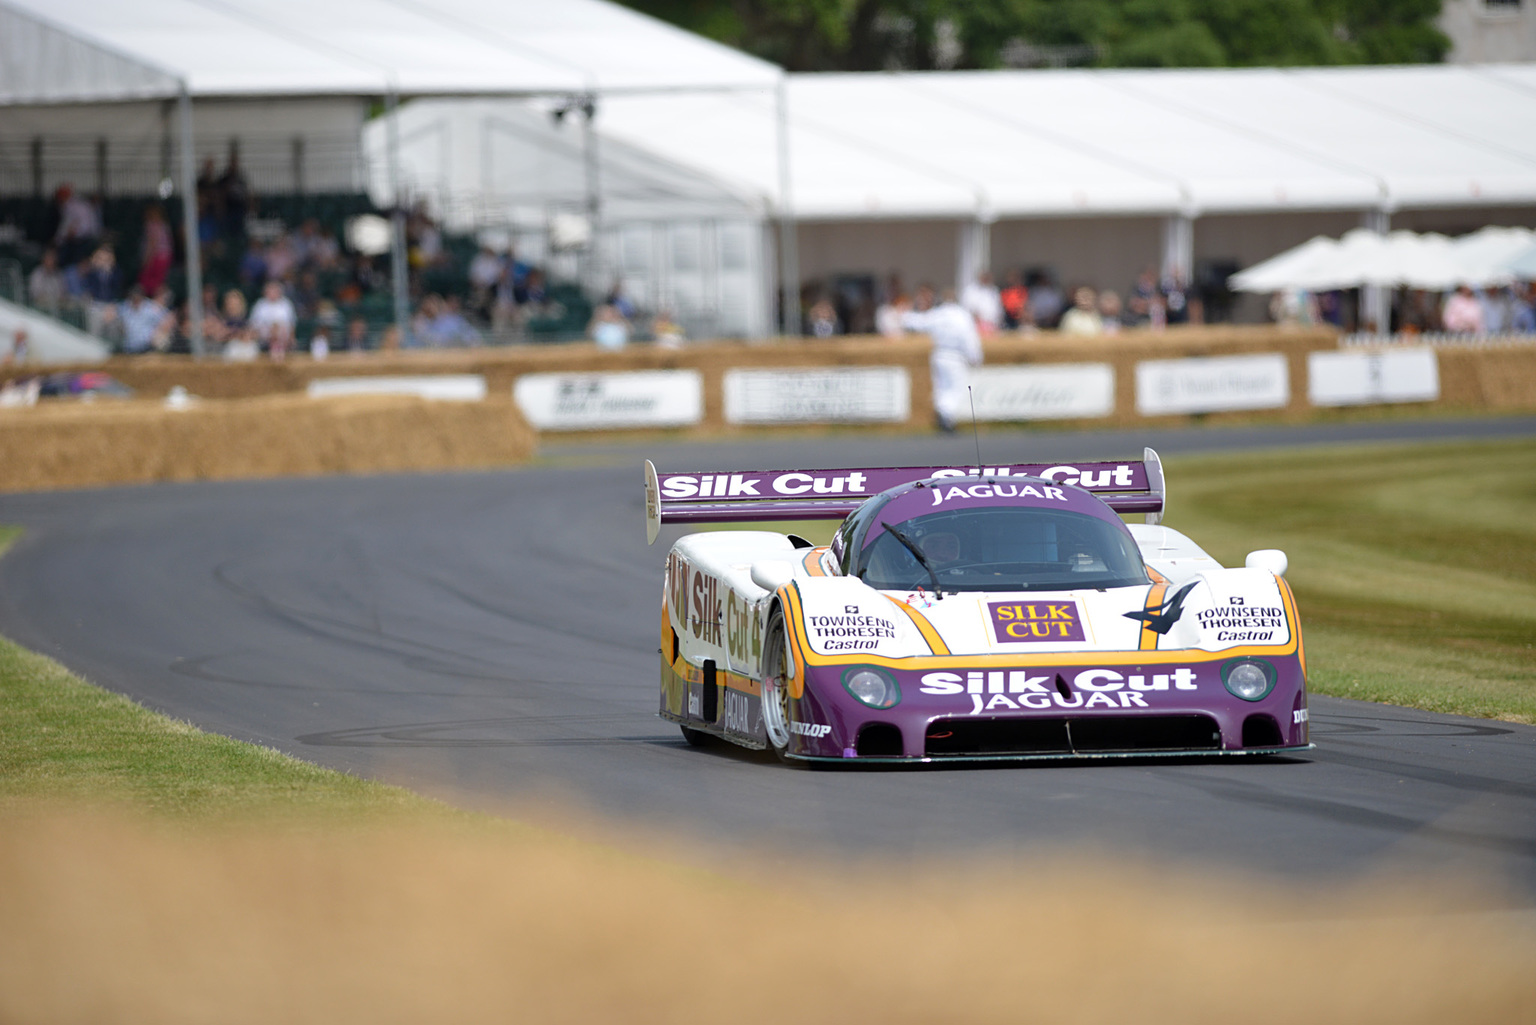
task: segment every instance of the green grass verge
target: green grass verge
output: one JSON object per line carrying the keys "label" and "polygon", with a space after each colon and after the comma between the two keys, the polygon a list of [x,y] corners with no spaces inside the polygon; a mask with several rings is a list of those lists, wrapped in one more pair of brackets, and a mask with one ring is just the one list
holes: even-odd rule
{"label": "green grass verge", "polygon": [[130,804],[160,813],[197,818],[275,814],[355,817],[400,812],[448,814],[447,809],[399,787],[388,786],[310,764],[271,749],[204,732],[83,681],[56,662],[0,638],[0,804],[22,800],[66,798]]}
{"label": "green grass verge", "polygon": [[[133,805],[169,815],[201,819],[264,814],[357,818],[400,813],[457,816],[455,811],[405,790],[325,769],[264,747],[206,733],[85,682],[57,663],[0,637],[0,804],[41,799],[72,798]],[[20,532],[14,528],[0,528],[0,555]]]}
{"label": "green grass verge", "polygon": [[1171,459],[1169,525],[1188,534],[1226,565],[1240,565],[1248,550],[1270,546],[1286,550],[1306,638],[1310,686],[1318,693],[1536,724],[1536,441],[1508,441],[1327,447]]}

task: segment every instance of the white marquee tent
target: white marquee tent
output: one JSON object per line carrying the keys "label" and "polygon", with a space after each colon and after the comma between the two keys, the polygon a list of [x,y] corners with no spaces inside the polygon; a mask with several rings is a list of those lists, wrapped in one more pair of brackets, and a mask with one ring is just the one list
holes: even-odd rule
{"label": "white marquee tent", "polygon": [[[325,0],[54,0],[0,0],[0,104],[9,123],[45,107],[44,120],[55,126],[67,124],[72,106],[179,100],[180,188],[191,191],[193,162],[191,100],[248,100],[274,105],[350,97],[365,100],[420,96],[628,95],[742,90],[776,92],[783,74],[771,65],[602,0]],[[403,321],[403,291],[397,282],[397,305]]]}
{"label": "white marquee tent", "polygon": [[603,0],[260,0],[5,0],[0,5],[4,61],[0,63],[0,104],[76,102],[174,96],[183,80],[195,97],[357,95],[495,95],[593,91],[616,92],[774,88],[780,73],[776,67]]}
{"label": "white marquee tent", "polygon": [[[955,234],[945,243],[938,222],[959,222],[958,278],[987,263],[988,237],[1000,222],[1137,217],[1162,219],[1162,263],[1187,275],[1191,271],[1194,223],[1212,216],[1357,212],[1383,231],[1394,214],[1421,209],[1536,206],[1536,65],[1444,66],[1405,67],[1172,70],[1087,70],[793,75],[788,82],[791,196],[798,220],[838,224],[855,234],[859,223],[931,221],[926,247],[955,253]],[[775,109],[766,96],[744,94],[620,97],[606,104],[600,124],[606,136],[653,149],[774,203],[782,197],[767,150]]]}
{"label": "white marquee tent", "polygon": [[[1194,215],[1265,210],[1373,209],[1536,202],[1536,65],[1324,69],[1108,70],[794,75],[789,79],[793,201],[801,218],[973,216],[987,218],[1141,212]],[[612,136],[665,149],[677,158],[770,197],[779,187],[760,149],[773,137],[759,128],[776,113],[759,95],[622,97],[606,105],[603,130]]]}
{"label": "white marquee tent", "polygon": [[[560,278],[580,277],[600,289],[620,278],[631,298],[650,310],[669,310],[691,336],[761,336],[769,331],[772,311],[764,222],[773,213],[762,197],[739,191],[706,174],[668,160],[665,153],[612,139],[594,140],[582,117],[553,115],[565,105],[544,101],[419,99],[403,105],[399,113],[401,179],[411,197],[428,202],[439,221],[458,233],[478,232],[485,240],[512,242],[520,259],[552,268]],[[392,191],[384,173],[387,131],[375,121],[363,131],[374,197],[385,204]],[[594,243],[577,251],[555,247],[563,222],[597,234]],[[601,124],[604,101],[599,101],[596,122]]]}

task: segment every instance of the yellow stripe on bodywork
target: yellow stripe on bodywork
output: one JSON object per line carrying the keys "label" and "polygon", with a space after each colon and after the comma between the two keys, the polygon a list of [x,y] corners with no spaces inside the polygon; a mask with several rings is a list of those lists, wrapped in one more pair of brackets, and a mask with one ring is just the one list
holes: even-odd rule
{"label": "yellow stripe on bodywork", "polygon": [[1299,663],[1304,677],[1307,672],[1304,645],[1298,611],[1293,594],[1287,581],[1282,577],[1276,577],[1280,588],[1285,606],[1293,640],[1296,644]]}
{"label": "yellow stripe on bodywork", "polygon": [[[1168,585],[1165,581],[1153,585],[1149,589],[1144,606],[1144,611],[1151,612],[1163,603]],[[1151,629],[1150,624],[1144,621],[1140,633],[1139,650],[1152,651],[1157,650],[1159,635]]]}
{"label": "yellow stripe on bodywork", "polygon": [[949,655],[950,651],[940,634],[920,612],[906,603],[888,595],[885,596],[911,619],[934,654]]}

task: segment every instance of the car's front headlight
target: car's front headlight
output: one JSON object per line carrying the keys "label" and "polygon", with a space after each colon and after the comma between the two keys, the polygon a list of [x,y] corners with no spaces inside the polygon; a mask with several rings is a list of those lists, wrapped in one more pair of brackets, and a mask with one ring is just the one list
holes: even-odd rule
{"label": "car's front headlight", "polygon": [[856,666],[844,672],[843,684],[850,694],[862,703],[872,708],[883,709],[892,707],[900,701],[899,686],[894,678],[884,671],[874,667]]}
{"label": "car's front headlight", "polygon": [[1223,682],[1229,692],[1240,699],[1251,702],[1261,700],[1269,694],[1276,682],[1276,673],[1273,666],[1266,661],[1258,659],[1236,659],[1223,664],[1221,673]]}

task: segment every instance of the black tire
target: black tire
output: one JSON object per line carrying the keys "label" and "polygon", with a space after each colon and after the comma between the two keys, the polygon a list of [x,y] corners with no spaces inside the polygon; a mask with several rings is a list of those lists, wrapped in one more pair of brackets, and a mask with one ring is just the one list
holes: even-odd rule
{"label": "black tire", "polygon": [[708,733],[680,724],[680,729],[683,736],[688,745],[695,748],[707,747],[713,738]]}

